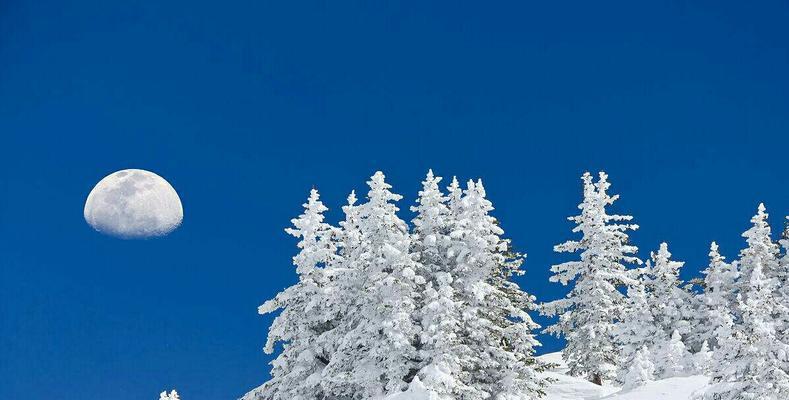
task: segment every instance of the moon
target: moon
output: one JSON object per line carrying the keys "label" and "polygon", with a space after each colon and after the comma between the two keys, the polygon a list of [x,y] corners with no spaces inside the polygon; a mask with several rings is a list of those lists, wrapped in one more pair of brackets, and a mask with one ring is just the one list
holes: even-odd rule
{"label": "moon", "polygon": [[183,208],[177,192],[165,179],[152,172],[139,169],[125,169],[110,174],[97,183],[88,196],[84,208],[84,217],[87,223],[97,231],[108,235],[124,239],[137,239],[164,236],[176,229],[181,224],[183,217]]}

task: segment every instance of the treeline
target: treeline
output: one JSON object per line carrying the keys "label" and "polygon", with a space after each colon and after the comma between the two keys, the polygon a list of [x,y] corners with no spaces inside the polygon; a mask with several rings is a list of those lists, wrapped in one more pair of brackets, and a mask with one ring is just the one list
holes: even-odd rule
{"label": "treeline", "polygon": [[545,331],[566,337],[567,347],[562,354],[573,375],[586,377],[597,384],[605,380],[618,381],[626,387],[634,387],[653,379],[702,373],[711,375],[714,383],[698,397],[713,400],[746,399],[789,400],[789,258],[786,234],[780,244],[773,241],[765,207],[760,204],[750,229],[743,233],[746,243],[737,260],[729,263],[721,256],[716,243],[710,244],[710,264],[703,272],[704,277],[693,281],[700,287],[694,292],[691,283],[680,282],[679,271],[683,263],[672,260],[667,243],[662,243],[644,264],[635,256],[637,248],[630,243],[627,232],[636,228],[631,216],[609,215],[606,209],[618,198],[607,193],[610,184],[605,173],[600,173],[596,183],[588,172],[582,177],[584,198],[579,207],[581,214],[569,219],[577,224],[573,231],[581,234],[581,240],[567,242],[555,247],[556,252],[579,252],[579,260],[553,266],[551,281],[573,285],[566,298],[544,304],[539,308],[545,315],[558,316],[558,322]]}
{"label": "treeline", "polygon": [[521,290],[511,279],[521,273],[522,256],[514,252],[495,218],[489,214],[493,209],[481,181],[469,181],[464,189],[453,179],[445,195],[439,187],[441,179],[428,172],[415,206],[411,229],[397,214],[396,201],[400,200],[380,171],[370,178],[366,202],[359,204],[353,191],[343,209],[345,217],[336,228],[324,221],[325,206],[320,202],[317,190],[312,190],[302,213],[286,231],[299,239],[299,252],[293,259],[300,281],[260,307],[261,314],[281,310],[270,328],[266,352],[273,353],[276,343],[283,342],[282,350],[272,363],[271,380],[245,396],[249,399],[369,399],[406,390],[409,384],[418,384],[443,397],[462,399],[524,399],[540,397],[545,382],[536,374],[540,368],[533,354],[535,324],[526,311],[535,309],[534,298]]}
{"label": "treeline", "polygon": [[557,245],[554,251],[577,253],[579,259],[553,266],[551,281],[573,286],[567,297],[539,305],[512,280],[521,273],[522,255],[514,251],[496,219],[490,214],[493,208],[481,181],[469,181],[463,189],[455,178],[443,192],[431,170],[421,185],[410,226],[397,216],[399,199],[379,171],[370,179],[366,202],[359,204],[353,191],[343,209],[344,219],[336,227],[323,220],[326,209],[313,188],[301,214],[286,231],[299,239],[297,255],[292,259],[300,280],[260,307],[261,314],[279,311],[269,330],[266,353],[273,353],[279,342],[283,345],[272,365],[271,380],[246,395],[244,399],[372,399],[400,392],[413,385],[429,391],[440,399],[503,400],[541,398],[548,382],[538,374],[544,367],[534,356],[536,325],[528,314],[531,310],[559,318],[544,331],[567,339],[563,356],[572,374],[600,384],[609,380],[632,388],[653,379],[700,373],[712,374],[714,385],[702,396],[706,399],[789,399],[789,338],[788,241],[773,242],[764,207],[760,206],[751,229],[744,233],[748,247],[731,263],[726,262],[713,242],[704,277],[691,283],[679,281],[681,263],[673,260],[665,242],[644,264],[637,256],[637,247],[630,243],[628,232],[637,228],[630,216],[607,214],[618,196],[609,195],[607,175],[601,172],[596,182],[589,173],[583,175],[583,196],[579,215],[570,218],[581,238]]}

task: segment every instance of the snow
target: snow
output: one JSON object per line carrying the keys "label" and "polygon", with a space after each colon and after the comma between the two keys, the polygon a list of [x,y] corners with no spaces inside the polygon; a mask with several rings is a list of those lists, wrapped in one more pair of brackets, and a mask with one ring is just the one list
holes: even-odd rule
{"label": "snow", "polygon": [[406,391],[386,397],[385,400],[435,400],[439,398],[428,390],[416,376],[413,381],[409,385],[408,389]]}
{"label": "snow", "polygon": [[553,380],[547,387],[547,396],[543,398],[546,400],[583,400],[600,399],[610,394],[618,391],[619,387],[607,386],[598,386],[584,379],[573,377],[567,375],[568,368],[562,359],[562,352],[557,352],[543,355],[537,358],[546,363],[554,364],[556,367],[543,373],[543,377]]}
{"label": "snow", "polygon": [[[789,400],[789,317],[789,256],[773,241],[765,207],[761,205],[744,235],[748,246],[735,261],[725,263],[715,243],[711,244],[709,265],[699,294],[678,278],[682,263],[673,260],[665,242],[643,269],[629,266],[641,263],[625,231],[636,229],[628,215],[609,215],[606,210],[618,197],[605,192],[610,185],[604,172],[596,183],[590,174],[583,175],[584,195],[580,216],[570,217],[583,237],[555,246],[557,252],[580,252],[579,259],[552,266],[552,281],[575,286],[566,297],[535,306],[535,299],[509,278],[523,273],[520,269],[524,256],[511,250],[480,181],[470,181],[464,191],[454,178],[445,197],[438,186],[441,179],[428,172],[414,210],[412,229],[397,215],[399,195],[392,192],[381,171],[372,176],[366,203],[358,204],[352,191],[338,229],[323,220],[326,209],[313,188],[303,211],[286,232],[300,239],[293,262],[300,280],[260,307],[260,313],[279,312],[270,326],[265,352],[272,353],[281,341],[282,349],[272,364],[271,380],[244,396],[248,400],[281,400],[322,398],[364,400],[536,400],[544,391],[546,400],[627,400],[740,399]],[[539,344],[533,333],[539,327],[527,313],[534,310],[560,319],[543,332],[564,336],[567,344],[563,352],[540,356],[542,363],[534,361],[533,350]],[[162,400],[173,400],[174,392],[162,394]]]}
{"label": "snow", "polygon": [[[555,368],[542,373],[542,377],[554,380],[547,387],[547,395],[541,400],[690,400],[695,392],[707,387],[710,379],[708,377],[699,375],[683,377],[676,377],[650,382],[642,386],[623,392],[620,387],[611,385],[598,386],[581,378],[572,377],[566,374],[568,370],[562,359],[562,352],[556,352],[537,357],[543,362],[555,364]],[[435,400],[439,398],[427,390],[417,378],[409,387],[407,391],[386,397],[385,400]]]}
{"label": "snow", "polygon": [[619,390],[617,387],[607,386],[599,386],[585,380],[554,372],[547,372],[542,376],[556,380],[549,384],[547,390],[547,396],[543,399],[548,400],[585,400],[600,399]]}
{"label": "snow", "polygon": [[610,195],[607,191],[610,185],[604,172],[600,172],[598,181],[594,182],[590,172],[583,175],[583,200],[579,207],[581,214],[567,218],[576,224],[571,232],[583,234],[580,240],[570,240],[555,246],[554,251],[560,253],[580,253],[577,260],[564,262],[550,267],[553,274],[548,280],[566,285],[572,284],[572,289],[564,298],[541,304],[540,311],[543,315],[551,317],[558,316],[558,320],[542,332],[563,337],[566,341],[565,352],[572,361],[569,366],[574,375],[590,376],[599,381],[614,379],[621,366],[618,357],[622,346],[616,336],[611,334],[615,329],[620,316],[626,314],[627,298],[621,289],[636,283],[630,265],[639,265],[643,262],[635,256],[638,249],[630,241],[626,231],[638,229],[637,225],[629,223],[633,216],[609,214],[607,208],[618,199],[618,195]]}
{"label": "snow", "polygon": [[645,385],[623,393],[617,393],[604,399],[608,400],[683,400],[692,398],[693,393],[707,386],[710,380],[707,376],[696,375],[685,377],[675,377],[647,383]]}
{"label": "snow", "polygon": [[617,400],[690,400],[693,393],[705,387],[709,383],[709,378],[705,376],[699,376],[677,377],[655,381],[628,391],[622,392],[619,387],[610,385],[598,386],[584,379],[565,375],[568,369],[561,358],[562,352],[556,352],[537,357],[542,361],[558,365],[557,367],[543,373],[543,377],[555,380],[548,385],[546,400],[594,400],[598,399]]}

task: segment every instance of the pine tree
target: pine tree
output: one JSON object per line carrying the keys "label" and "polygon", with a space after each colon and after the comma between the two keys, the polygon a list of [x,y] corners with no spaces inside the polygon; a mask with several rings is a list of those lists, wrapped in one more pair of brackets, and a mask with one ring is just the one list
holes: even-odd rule
{"label": "pine tree", "polygon": [[354,328],[358,313],[356,309],[359,297],[364,289],[362,279],[361,255],[360,208],[357,204],[356,191],[352,191],[347,198],[347,204],[342,207],[345,217],[339,224],[341,229],[337,235],[338,241],[338,257],[330,266],[322,271],[325,278],[329,283],[324,290],[321,300],[321,310],[330,329],[320,336],[317,344],[328,355],[326,365],[321,374],[321,388],[325,399],[341,398],[345,393],[353,393],[357,388],[350,380],[350,371],[335,368],[336,363],[331,363],[331,360],[341,358],[343,354],[338,354],[340,345],[348,333]]}
{"label": "pine tree", "polygon": [[775,289],[775,281],[766,278],[762,271],[762,266],[757,264],[750,271],[750,287],[746,296],[738,295],[738,309],[742,316],[742,321],[734,327],[732,336],[722,341],[714,355],[713,380],[714,384],[706,391],[703,398],[711,400],[726,399],[744,399],[777,400],[789,398],[789,374],[787,374],[786,355],[789,350],[786,345],[778,340],[774,321],[771,316],[775,302],[771,292]]}
{"label": "pine tree", "polygon": [[653,380],[654,380],[655,367],[651,359],[651,354],[646,346],[643,346],[635,352],[633,358],[628,364],[627,372],[624,378],[623,390],[630,390],[643,385]]}
{"label": "pine tree", "polygon": [[743,234],[749,246],[741,252],[740,263],[742,274],[738,282],[737,307],[738,318],[731,335],[727,338],[719,337],[719,347],[714,353],[713,384],[702,396],[706,399],[753,399],[776,400],[789,398],[789,378],[787,360],[789,347],[779,339],[775,315],[780,306],[775,293],[778,282],[767,273],[777,268],[777,248],[770,238],[771,234],[764,206],[760,205],[756,214],[751,220],[753,226]]}
{"label": "pine tree", "polygon": [[340,241],[338,245],[340,262],[335,263],[335,267],[330,269],[333,293],[326,298],[327,302],[325,308],[331,312],[332,320],[337,321],[337,328],[332,334],[331,341],[336,345],[350,329],[348,325],[352,325],[356,311],[354,307],[361,293],[364,289],[362,276],[364,259],[363,255],[360,211],[361,207],[356,204],[358,200],[354,190],[347,196],[347,204],[342,207],[345,218],[339,222],[341,229],[339,235]]}
{"label": "pine tree", "polygon": [[[647,261],[645,285],[647,290],[647,302],[654,317],[654,321],[657,327],[662,330],[666,339],[670,338],[676,329],[685,342],[691,335],[691,326],[690,322],[693,318],[694,312],[691,301],[692,297],[691,292],[681,287],[681,282],[679,278],[679,271],[684,263],[671,260],[671,254],[668,250],[668,246],[665,242],[660,245],[658,252],[651,252],[651,260]],[[697,345],[701,346],[701,340]]]}
{"label": "pine tree", "polygon": [[463,359],[464,380],[477,391],[468,394],[464,399],[529,399],[539,397],[543,392],[544,381],[536,374],[539,366],[533,354],[534,346],[539,345],[532,332],[537,327],[526,311],[533,309],[533,297],[524,292],[510,279],[520,272],[522,257],[511,251],[495,218],[489,214],[494,208],[488,199],[482,182],[469,181],[459,208],[450,195],[450,210],[460,211],[457,224],[450,236],[453,240],[452,255],[455,263],[455,288],[462,306],[463,331],[461,337],[465,345],[470,349],[472,357]]}
{"label": "pine tree", "polygon": [[780,244],[783,250],[783,254],[779,261],[776,273],[774,275],[778,286],[776,294],[779,305],[776,316],[778,325],[779,340],[783,343],[789,345],[789,217],[786,217],[787,221],[786,227],[783,232]]}
{"label": "pine tree", "polygon": [[635,283],[625,264],[641,263],[634,255],[638,249],[630,244],[626,231],[637,229],[637,225],[622,222],[630,221],[633,217],[622,215],[608,215],[606,208],[618,200],[618,195],[612,196],[606,193],[610,185],[606,173],[601,172],[597,183],[593,182],[592,176],[588,172],[582,176],[584,200],[579,206],[581,214],[568,219],[578,225],[572,230],[583,235],[580,241],[568,241],[555,247],[556,252],[581,252],[581,259],[553,266],[551,281],[567,285],[571,280],[575,283],[567,297],[543,305],[542,312],[549,316],[559,315],[559,321],[546,329],[547,333],[564,336],[568,344],[562,355],[573,376],[584,376],[596,384],[602,384],[603,380],[613,379],[618,366],[618,357],[621,352],[614,341],[613,332],[615,324],[621,321],[626,305],[625,298],[619,290],[622,285],[629,285]]}
{"label": "pine tree", "polygon": [[343,330],[347,331],[338,346],[324,373],[324,385],[332,398],[367,399],[404,390],[418,371],[419,363],[417,345],[420,331],[415,312],[419,300],[418,287],[425,282],[416,272],[421,268],[410,258],[410,239],[406,224],[396,214],[398,209],[393,202],[401,199],[401,195],[393,194],[382,172],[376,172],[369,182],[368,202],[358,207],[359,244],[354,257],[359,278],[358,287],[362,288],[343,323]]}
{"label": "pine tree", "polygon": [[711,371],[713,353],[710,348],[706,339],[702,343],[701,349],[692,356],[692,360],[693,372],[699,374],[707,374]]}
{"label": "pine tree", "polygon": [[456,177],[453,176],[452,182],[450,184],[447,188],[448,192],[447,197],[447,203],[449,210],[449,214],[451,219],[457,220],[457,219],[462,211],[462,189]]}
{"label": "pine tree", "polygon": [[618,381],[623,383],[627,383],[627,377],[633,364],[636,353],[642,349],[646,350],[655,344],[665,341],[664,332],[656,326],[654,319],[647,300],[647,296],[644,283],[641,279],[636,279],[627,289],[626,309],[620,322],[616,324],[613,332],[616,344],[620,349],[621,354],[619,363],[620,367]]}
{"label": "pine tree", "polygon": [[418,375],[424,387],[437,395],[449,398],[465,398],[476,391],[465,383],[462,362],[472,356],[467,345],[463,344],[460,337],[461,321],[460,307],[453,285],[454,263],[447,257],[451,243],[450,233],[456,223],[447,204],[448,199],[441,192],[438,186],[442,178],[434,176],[431,169],[423,182],[416,205],[410,208],[417,214],[413,221],[412,252],[415,256],[418,264],[422,267],[421,275],[426,278],[426,286],[423,293],[423,301],[419,313],[422,330],[420,338],[422,366]]}
{"label": "pine tree", "polygon": [[677,330],[674,330],[668,342],[661,343],[656,346],[655,355],[656,376],[663,378],[667,378],[679,376],[687,375],[688,365],[692,363],[691,356],[682,340],[681,336]]}
{"label": "pine tree", "polygon": [[158,400],[180,400],[180,398],[176,390],[172,390],[169,394],[166,390],[160,393],[160,399]]}
{"label": "pine tree", "polygon": [[718,245],[712,241],[710,248],[709,256],[710,260],[708,267],[703,271],[704,276],[704,291],[699,296],[700,309],[695,323],[696,331],[699,339],[709,343],[713,349],[718,346],[717,336],[727,337],[733,326],[732,310],[736,305],[735,283],[739,274],[734,263],[726,263],[724,257],[720,254]]}
{"label": "pine tree", "polygon": [[341,236],[340,253],[346,261],[350,262],[355,261],[355,256],[361,244],[361,235],[359,211],[360,207],[356,205],[358,200],[356,196],[355,191],[351,191],[347,198],[347,204],[342,207],[345,217],[344,221],[339,222],[342,229]]}
{"label": "pine tree", "polygon": [[318,191],[313,189],[304,208],[304,213],[292,221],[294,227],[285,230],[288,234],[301,239],[298,245],[300,251],[293,259],[299,281],[259,307],[260,314],[266,314],[281,310],[271,325],[265,350],[269,354],[273,353],[276,343],[283,343],[283,350],[272,363],[271,379],[246,396],[250,399],[308,399],[322,397],[320,381],[321,372],[328,362],[329,355],[317,344],[321,335],[333,328],[320,306],[330,283],[325,274],[325,267],[337,259],[336,229],[325,222],[323,214],[327,209],[319,199]]}
{"label": "pine tree", "polygon": [[747,300],[751,282],[750,276],[757,266],[761,266],[762,274],[769,278],[775,278],[779,267],[779,246],[773,242],[771,236],[771,229],[767,220],[768,216],[764,204],[759,204],[756,215],[751,219],[752,227],[741,235],[746,239],[748,246],[741,251],[739,263],[740,277],[738,281],[737,288],[740,295],[744,296],[743,300]]}

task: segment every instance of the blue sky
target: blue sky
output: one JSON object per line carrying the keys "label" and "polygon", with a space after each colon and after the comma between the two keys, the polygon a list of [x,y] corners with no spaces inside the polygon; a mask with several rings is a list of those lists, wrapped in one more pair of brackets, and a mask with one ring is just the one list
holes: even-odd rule
{"label": "blue sky", "polygon": [[[740,237],[760,200],[766,203],[776,231],[789,211],[789,3],[774,0],[745,5],[738,2],[607,2],[503,2],[495,4],[426,2],[190,2],[25,1],[7,0],[0,9],[0,398],[152,400],[163,389],[176,387],[186,400],[233,399],[266,379],[269,358],[261,352],[270,318],[257,315],[255,307],[295,280],[290,261],[296,242],[281,231],[298,212],[312,184],[320,189],[334,222],[349,190],[364,190],[365,179],[380,168],[410,206],[428,167],[443,176],[482,177],[502,224],[516,246],[529,254],[521,285],[544,301],[563,295],[565,288],[547,281],[549,266],[567,258],[551,252],[553,245],[572,237],[565,217],[576,213],[582,171],[606,169],[621,198],[615,210],[633,214],[642,228],[632,236],[643,257],[665,239],[676,257],[688,262],[682,276],[693,277],[704,266],[709,242],[716,239],[730,258],[744,245]],[[184,225],[165,239],[122,242],[90,230],[81,214],[89,190],[105,175],[123,168],[148,168],[169,180],[181,196],[185,211]],[[543,336],[544,352],[557,350],[562,344]]]}

